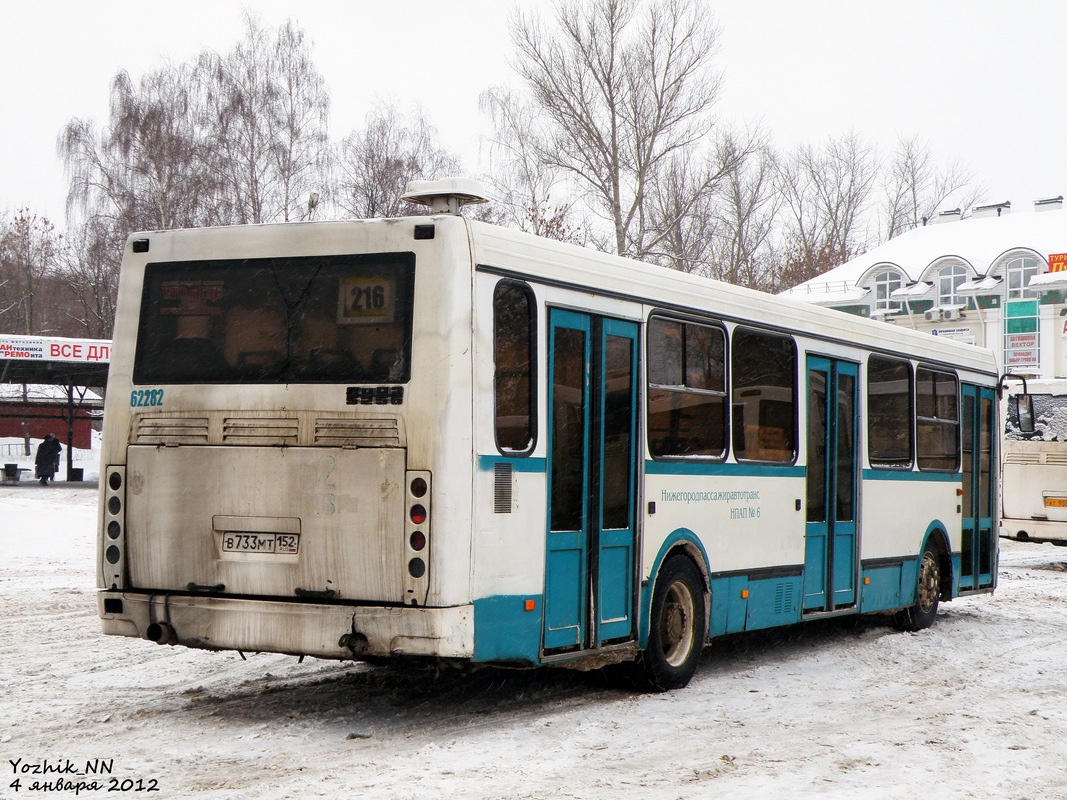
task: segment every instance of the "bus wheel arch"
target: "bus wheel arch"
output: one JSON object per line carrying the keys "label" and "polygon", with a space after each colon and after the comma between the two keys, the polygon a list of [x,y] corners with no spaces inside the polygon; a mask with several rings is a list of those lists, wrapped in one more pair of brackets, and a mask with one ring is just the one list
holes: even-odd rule
{"label": "bus wheel arch", "polygon": [[685,687],[694,675],[707,640],[708,621],[710,610],[709,574],[700,548],[694,543],[683,540],[665,551],[654,574],[648,608],[648,637],[646,645],[635,664],[637,682],[643,687],[657,692]]}
{"label": "bus wheel arch", "polygon": [[[702,544],[695,533],[683,527],[673,532],[665,541],[656,557],[646,584],[652,587],[653,591],[664,566],[669,559],[676,557],[688,558],[693,564],[700,576],[704,601],[705,622],[711,620],[711,571],[709,558]],[[643,644],[647,639],[651,601],[650,597],[643,602],[645,624],[641,639]]]}
{"label": "bus wheel arch", "polygon": [[953,573],[952,557],[947,535],[942,528],[935,528],[928,534],[927,544],[933,544],[937,549],[937,554],[940,570],[940,586],[939,596],[941,600],[946,601],[952,599]]}
{"label": "bus wheel arch", "polygon": [[921,551],[916,571],[916,595],[914,604],[898,611],[893,617],[893,625],[901,630],[914,632],[930,627],[935,620],[940,599],[950,599],[952,580],[951,559],[946,536],[942,528],[932,528],[928,533]]}

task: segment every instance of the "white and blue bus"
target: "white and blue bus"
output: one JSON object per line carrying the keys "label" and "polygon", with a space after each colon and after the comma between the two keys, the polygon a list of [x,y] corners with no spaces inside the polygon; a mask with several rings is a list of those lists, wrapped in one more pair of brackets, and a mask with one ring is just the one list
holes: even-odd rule
{"label": "white and blue bus", "polygon": [[266,651],[339,659],[435,658],[474,664],[592,667],[618,663],[654,690],[682,687],[694,674],[702,648],[716,636],[847,614],[886,613],[905,630],[931,625],[940,601],[994,589],[996,581],[996,364],[986,350],[465,219],[454,212],[475,190],[454,178],[412,188],[435,213],[407,218],[152,232],[130,236],[124,256],[105,413],[99,544],[99,608],[104,632],[211,650]]}

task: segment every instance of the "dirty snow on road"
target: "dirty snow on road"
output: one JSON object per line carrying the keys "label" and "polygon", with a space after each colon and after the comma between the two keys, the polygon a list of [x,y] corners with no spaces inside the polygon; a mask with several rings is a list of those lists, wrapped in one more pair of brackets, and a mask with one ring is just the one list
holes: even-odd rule
{"label": "dirty snow on road", "polygon": [[945,604],[934,628],[915,634],[897,633],[880,618],[839,619],[715,640],[689,688],[665,694],[641,694],[610,687],[595,672],[481,670],[472,674],[305,660],[282,656],[195,651],[100,634],[96,613],[94,538],[97,491],[91,484],[0,486],[0,647],[0,797],[108,797],[127,793],[162,798],[645,798],[670,800],[695,797],[1058,798],[1066,797],[1067,716],[1062,669],[1067,653],[1067,551],[1049,546],[1003,542],[998,592]]}

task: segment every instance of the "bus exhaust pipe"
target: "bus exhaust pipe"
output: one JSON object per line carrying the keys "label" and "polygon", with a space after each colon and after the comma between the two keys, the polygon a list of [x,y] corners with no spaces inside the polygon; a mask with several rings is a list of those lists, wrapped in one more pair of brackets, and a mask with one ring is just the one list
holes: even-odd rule
{"label": "bus exhaust pipe", "polygon": [[160,645],[169,644],[173,644],[177,639],[174,629],[169,625],[165,623],[152,623],[147,627],[146,635],[148,639]]}

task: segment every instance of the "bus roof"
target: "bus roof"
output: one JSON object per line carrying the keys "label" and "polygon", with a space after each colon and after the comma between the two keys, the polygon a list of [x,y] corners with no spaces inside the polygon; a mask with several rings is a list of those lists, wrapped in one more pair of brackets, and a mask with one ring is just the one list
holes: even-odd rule
{"label": "bus roof", "polygon": [[706,314],[719,319],[751,322],[769,328],[833,342],[857,343],[874,350],[911,355],[990,375],[997,375],[996,359],[990,350],[790,299],[601,252],[449,214],[382,219],[286,223],[134,233],[129,238],[125,252],[137,251],[137,240],[151,240],[151,261],[188,257],[190,250],[177,242],[194,238],[198,244],[193,250],[212,253],[212,258],[246,257],[249,247],[270,249],[299,240],[313,243],[306,254],[343,254],[352,244],[353,232],[362,240],[376,228],[409,225],[466,226],[476,268],[507,274],[530,281],[573,288],[683,312]]}
{"label": "bus roof", "polygon": [[911,330],[763,292],[554,241],[476,221],[469,221],[478,266],[513,271],[536,281],[577,287],[600,286],[608,293],[667,308],[697,311],[722,319],[752,321],[763,326],[807,334],[814,338],[853,343],[888,352],[900,352],[951,363],[963,368],[995,375],[997,370],[994,354],[988,349]]}

